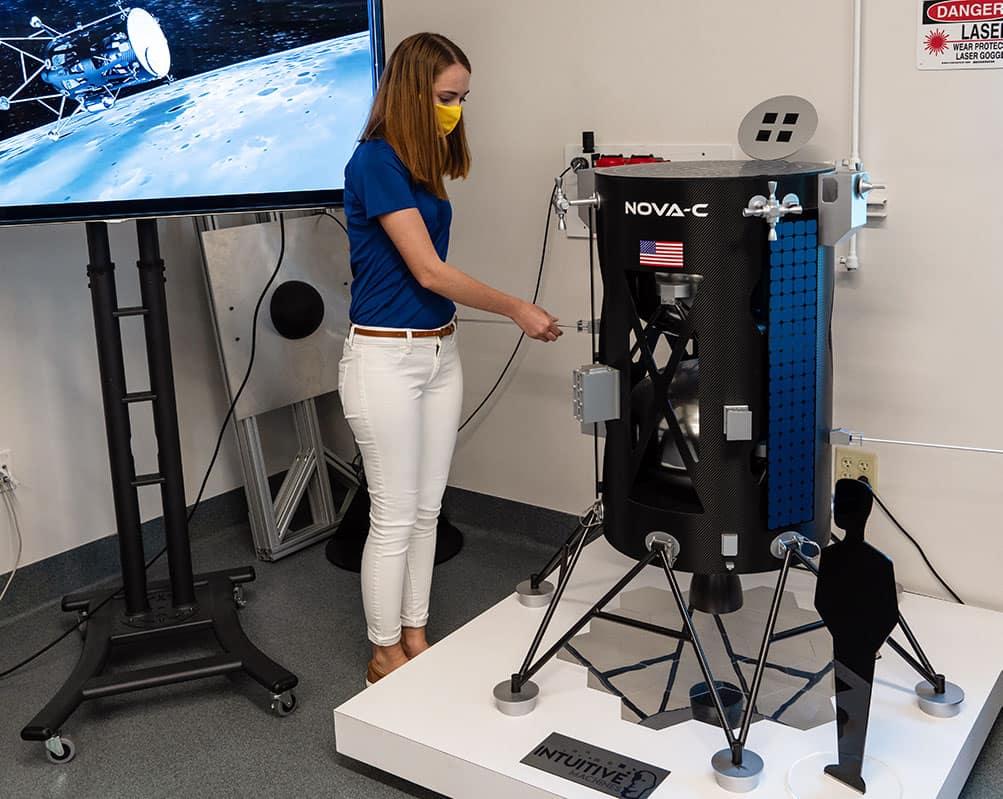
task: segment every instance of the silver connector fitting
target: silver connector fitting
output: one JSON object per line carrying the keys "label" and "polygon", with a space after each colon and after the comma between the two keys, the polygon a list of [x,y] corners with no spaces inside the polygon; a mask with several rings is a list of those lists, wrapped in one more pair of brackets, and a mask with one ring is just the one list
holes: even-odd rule
{"label": "silver connector fitting", "polygon": [[863,437],[861,433],[842,428],[836,428],[829,431],[828,438],[828,443],[833,446],[843,446],[858,445],[862,444]]}
{"label": "silver connector fitting", "polygon": [[652,531],[645,537],[645,545],[648,550],[652,551],[657,547],[662,547],[666,552],[670,565],[674,564],[679,555],[681,548],[679,541],[673,536],[668,533],[660,531]]}
{"label": "silver connector fitting", "polygon": [[563,232],[567,230],[566,215],[570,207],[570,203],[563,191],[563,178],[559,176],[555,178],[555,189],[553,203],[555,209],[558,217],[558,229]]}
{"label": "silver connector fitting", "polygon": [[777,241],[776,226],[780,220],[789,214],[802,214],[803,210],[798,195],[791,193],[785,195],[781,201],[777,202],[776,193],[778,186],[778,181],[769,181],[768,186],[770,193],[769,198],[758,194],[750,199],[748,205],[743,211],[743,218],[756,217],[763,218],[769,225],[768,241]]}
{"label": "silver connector fitting", "polygon": [[600,204],[598,195],[593,192],[592,195],[584,199],[573,200],[569,200],[563,190],[563,176],[557,176],[555,179],[555,187],[553,199],[553,205],[558,217],[558,228],[561,232],[567,230],[566,216],[571,207],[576,206],[591,206],[598,208]]}
{"label": "silver connector fitting", "polygon": [[788,551],[795,551],[807,559],[817,558],[821,551],[820,546],[814,541],[795,531],[787,531],[777,536],[771,544],[770,549],[772,555],[776,558],[782,560],[787,556]]}
{"label": "silver connector fitting", "polygon": [[[824,246],[832,247],[845,240],[868,222],[868,199],[871,192],[886,189],[885,185],[872,182],[868,173],[864,171],[861,164],[845,161],[836,167],[834,172],[825,173],[819,176],[819,243]],[[858,258],[852,254],[840,259],[850,272],[858,267]],[[887,212],[883,204],[881,216],[885,216]]]}

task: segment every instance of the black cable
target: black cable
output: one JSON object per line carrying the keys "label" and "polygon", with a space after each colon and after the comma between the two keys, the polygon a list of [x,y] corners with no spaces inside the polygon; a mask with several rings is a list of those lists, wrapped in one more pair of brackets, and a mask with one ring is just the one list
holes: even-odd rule
{"label": "black cable", "polygon": [[589,205],[588,211],[589,261],[590,318],[589,325],[591,336],[592,358],[594,362],[598,360],[599,355],[598,351],[597,332],[595,328],[595,284],[594,273],[595,269],[594,258],[594,246],[593,242],[594,232],[594,207]]}
{"label": "black cable", "polygon": [[[588,210],[589,266],[590,315],[588,323],[591,336],[592,362],[598,362],[599,358],[595,311],[595,280],[594,275],[595,269],[593,236],[594,238],[594,207],[589,205]],[[595,484],[595,500],[599,499],[602,492],[602,482],[599,463],[599,423],[595,422],[593,427],[594,480]]]}
{"label": "black cable", "polygon": [[342,229],[345,233],[346,236],[349,236],[348,231],[344,223],[329,209],[326,208],[322,210],[321,215],[328,217],[334,220]]}
{"label": "black cable", "polygon": [[940,575],[931,563],[923,549],[917,541],[904,527],[895,517],[887,507],[878,494],[872,489],[872,493],[875,500],[884,512],[893,523],[913,545],[919,553],[922,559],[930,571],[939,582],[958,603],[964,605],[965,603],[960,597]]}
{"label": "black cable", "polygon": [[[284,216],[279,214],[281,240],[279,258],[271,276],[262,291],[257,301],[252,318],[251,348],[249,362],[243,379],[231,402],[219,432],[214,450],[195,501],[187,517],[189,524],[199,507],[206,487],[219,453],[226,429],[233,414],[237,403],[249,379],[255,358],[257,334],[257,321],[260,309],[268,290],[276,278],[284,258],[286,241]],[[0,679],[3,679],[36,659],[51,649],[71,634],[88,620],[84,617],[58,637],[41,649],[12,667],[0,672]],[[124,587],[119,586],[89,612],[90,616],[95,614],[112,600]],[[145,570],[149,569],[167,550],[166,546],[145,564]]]}
{"label": "black cable", "polygon": [[[480,403],[458,429],[458,433],[463,430],[491,398],[505,377],[521,346],[525,337],[525,332],[521,332],[518,340],[509,358],[496,381],[488,393]],[[532,303],[536,304],[540,291],[549,235],[550,217],[557,188],[555,184],[548,201],[547,215],[540,262],[536,284],[533,296]],[[569,167],[562,176],[568,171]]]}

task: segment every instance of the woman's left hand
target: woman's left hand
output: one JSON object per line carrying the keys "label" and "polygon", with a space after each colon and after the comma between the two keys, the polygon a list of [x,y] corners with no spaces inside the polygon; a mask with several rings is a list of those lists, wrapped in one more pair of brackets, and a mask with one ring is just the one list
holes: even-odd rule
{"label": "woman's left hand", "polygon": [[555,341],[564,333],[558,326],[558,318],[553,316],[540,306],[524,302],[513,316],[513,320],[518,324],[525,334],[534,339],[547,342]]}

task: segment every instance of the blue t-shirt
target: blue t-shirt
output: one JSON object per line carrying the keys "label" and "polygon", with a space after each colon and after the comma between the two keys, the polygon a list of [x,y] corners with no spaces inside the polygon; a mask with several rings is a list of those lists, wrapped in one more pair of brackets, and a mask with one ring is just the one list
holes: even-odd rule
{"label": "blue t-shirt", "polygon": [[424,329],[434,329],[448,324],[456,312],[455,305],[449,300],[421,286],[376,217],[407,208],[417,208],[426,226],[435,250],[441,259],[446,260],[452,212],[449,201],[440,199],[414,181],[410,172],[387,142],[381,139],[360,142],[345,168],[344,204],[349,236],[352,275],[350,317],[352,323],[363,326]]}

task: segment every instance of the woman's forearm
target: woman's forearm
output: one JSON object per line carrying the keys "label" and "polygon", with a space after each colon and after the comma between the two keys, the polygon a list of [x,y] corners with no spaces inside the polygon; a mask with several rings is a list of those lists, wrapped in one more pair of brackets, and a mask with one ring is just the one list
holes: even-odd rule
{"label": "woman's forearm", "polygon": [[457,303],[473,308],[514,318],[517,314],[524,301],[482,283],[461,270],[440,260],[439,263],[425,271],[420,282],[426,288]]}

